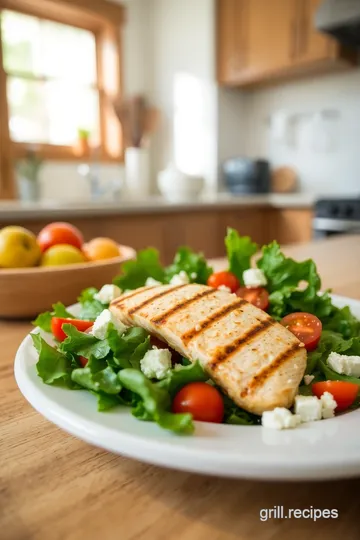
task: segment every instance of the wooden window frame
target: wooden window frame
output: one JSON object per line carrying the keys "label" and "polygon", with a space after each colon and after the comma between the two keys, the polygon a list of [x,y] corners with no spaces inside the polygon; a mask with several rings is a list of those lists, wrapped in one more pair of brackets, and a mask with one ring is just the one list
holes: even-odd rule
{"label": "wooden window frame", "polygon": [[[104,162],[122,163],[124,158],[124,152],[121,127],[112,107],[111,100],[117,98],[122,94],[121,27],[124,21],[124,7],[104,0],[101,3],[95,0],[0,0],[0,11],[6,9],[88,30],[94,34],[96,46],[97,82],[96,86],[99,96],[100,146],[94,153],[94,159]],[[15,142],[11,140],[9,129],[9,116],[6,87],[6,75],[3,64],[1,30],[0,28],[0,198],[15,197],[14,170],[15,161],[25,156],[30,143]],[[47,161],[82,161],[89,156],[79,152],[75,146],[64,146],[45,144],[36,144],[36,151],[41,158]],[[110,69],[105,68],[111,63]]]}

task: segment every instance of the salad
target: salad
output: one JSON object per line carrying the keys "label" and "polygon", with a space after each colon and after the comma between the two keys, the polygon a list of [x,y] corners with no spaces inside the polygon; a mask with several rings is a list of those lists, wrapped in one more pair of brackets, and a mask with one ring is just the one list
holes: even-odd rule
{"label": "salad", "polygon": [[[93,288],[84,290],[79,297],[80,310],[76,315],[59,302],[53,306],[53,311],[40,314],[34,322],[43,332],[32,333],[33,343],[39,355],[37,373],[45,384],[60,386],[76,391],[85,390],[95,395],[99,412],[121,406],[129,407],[133,415],[140,420],[156,422],[162,428],[178,433],[191,433],[194,428],[193,420],[240,425],[259,425],[280,429],[294,427],[302,422],[328,418],[341,411],[358,406],[358,392],[360,384],[360,322],[351,312],[349,307],[339,308],[333,305],[329,290],[321,292],[321,280],[313,260],[298,262],[285,256],[276,241],[264,246],[254,265],[250,264],[260,247],[248,237],[241,237],[234,229],[228,229],[225,244],[228,261],[228,271],[214,272],[202,254],[195,253],[187,247],[182,247],[177,251],[173,263],[166,267],[162,266],[158,253],[153,247],[138,252],[136,260],[126,262],[123,266],[123,273],[99,291]],[[292,411],[281,407],[265,411],[261,416],[245,410],[232,400],[224,389],[211,379],[199,361],[190,360],[169,347],[142,327],[128,327],[118,320],[109,309],[110,302],[121,295],[145,286],[155,287],[161,284],[181,285],[188,283],[200,284],[226,291],[246,300],[267,313],[296,336],[308,353],[306,367]],[[49,342],[49,333],[54,339]]]}

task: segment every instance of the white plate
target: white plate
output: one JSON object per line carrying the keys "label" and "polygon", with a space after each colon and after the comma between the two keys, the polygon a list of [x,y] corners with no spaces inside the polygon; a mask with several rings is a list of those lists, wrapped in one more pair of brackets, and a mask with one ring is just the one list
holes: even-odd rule
{"label": "white plate", "polygon": [[[38,358],[31,339],[28,335],[18,350],[15,361],[15,377],[20,390],[33,407],[49,420],[73,435],[107,450],[153,464],[194,472],[228,477],[281,480],[327,479],[360,476],[360,409],[335,418],[301,425],[294,430],[278,431],[255,426],[237,426],[196,423],[194,436],[178,436],[160,429],[157,425],[136,420],[126,408],[119,407],[106,413],[97,413],[95,397],[86,391],[72,391],[45,385],[37,374],[35,364]],[[360,317],[360,301],[333,296],[334,301],[339,307],[349,305],[356,316]]]}

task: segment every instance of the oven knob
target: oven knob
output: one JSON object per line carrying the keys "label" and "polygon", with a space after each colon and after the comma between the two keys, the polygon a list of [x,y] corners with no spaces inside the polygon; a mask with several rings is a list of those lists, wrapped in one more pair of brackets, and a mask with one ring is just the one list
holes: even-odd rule
{"label": "oven knob", "polygon": [[354,213],[354,209],[353,207],[348,205],[348,206],[345,207],[345,215],[348,219],[349,218],[353,217]]}
{"label": "oven knob", "polygon": [[331,216],[333,217],[337,217],[339,214],[339,207],[335,205],[333,205],[330,210]]}

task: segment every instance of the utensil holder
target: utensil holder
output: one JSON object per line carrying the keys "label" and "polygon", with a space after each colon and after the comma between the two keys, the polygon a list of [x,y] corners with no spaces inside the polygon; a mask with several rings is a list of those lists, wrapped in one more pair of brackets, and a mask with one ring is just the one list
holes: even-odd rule
{"label": "utensil holder", "polygon": [[149,152],[147,148],[128,147],[125,152],[125,193],[132,198],[137,197],[143,197],[150,194],[150,165]]}

